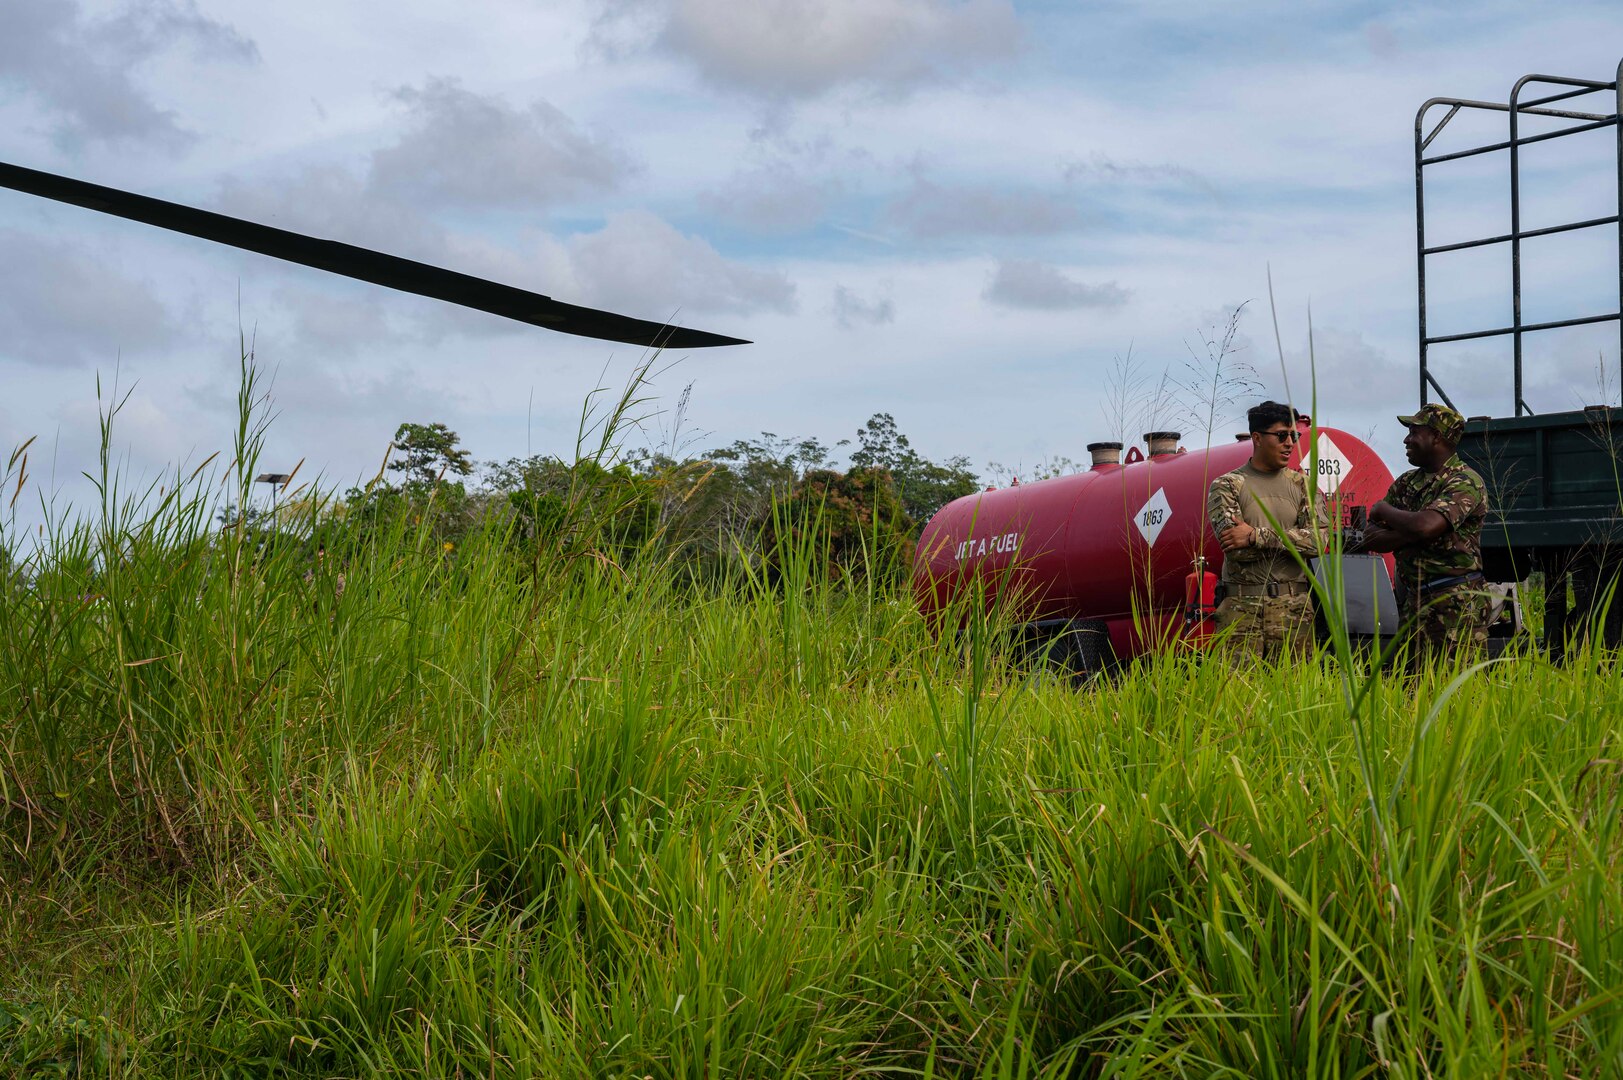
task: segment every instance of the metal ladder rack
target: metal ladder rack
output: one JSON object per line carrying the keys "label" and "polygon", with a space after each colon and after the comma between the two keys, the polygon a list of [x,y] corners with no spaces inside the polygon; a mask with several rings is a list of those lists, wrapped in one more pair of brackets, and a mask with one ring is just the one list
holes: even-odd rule
{"label": "metal ladder rack", "polygon": [[[1619,324],[1619,365],[1623,372],[1623,123],[1623,65],[1620,61],[1616,79],[1607,82],[1534,74],[1518,79],[1505,103],[1441,97],[1430,99],[1420,107],[1415,120],[1415,164],[1420,400],[1424,404],[1433,389],[1446,405],[1455,405],[1428,367],[1428,348],[1435,344],[1510,335],[1513,340],[1514,372],[1514,416],[1534,415],[1523,395],[1523,337],[1531,332],[1610,321]],[[1606,127],[1616,128],[1618,212],[1607,216],[1527,230],[1521,229],[1520,147]],[[1523,322],[1521,248],[1524,239],[1610,225],[1618,229],[1619,287],[1617,308],[1608,313],[1531,324]],[[1425,240],[1424,170],[1428,166],[1500,151],[1509,151],[1510,199],[1510,231],[1504,234],[1427,248]],[[1510,326],[1428,337],[1426,293],[1427,256],[1505,243],[1510,244],[1512,281],[1512,320]],[[1463,108],[1505,113],[1508,117],[1508,140],[1427,157],[1425,151],[1441,131]],[[1613,91],[1616,105],[1609,114],[1549,108],[1554,103],[1603,91]],[[1554,131],[1521,136],[1519,119],[1525,114],[1583,121]],[[1523,102],[1520,95],[1530,84],[1568,88]],[[1426,134],[1425,123],[1429,110],[1448,105],[1449,112]]]}

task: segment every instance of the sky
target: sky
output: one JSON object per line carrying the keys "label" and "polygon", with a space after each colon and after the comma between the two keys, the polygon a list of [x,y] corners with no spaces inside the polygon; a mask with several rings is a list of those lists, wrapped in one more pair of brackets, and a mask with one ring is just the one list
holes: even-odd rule
{"label": "sky", "polygon": [[[964,455],[982,476],[1021,474],[1059,458],[1086,460],[1086,443],[1181,427],[1187,444],[1230,440],[1246,402],[1284,395],[1402,462],[1397,413],[1418,404],[1413,133],[1417,107],[1435,95],[1503,101],[1527,72],[1613,79],[1623,50],[1623,7],[1575,0],[1529,18],[1525,3],[1233,3],[968,0],[423,0],[250,3],[245,0],[0,0],[0,159],[428,262],[582,304],[750,339],[753,345],[661,355],[646,418],[627,445],[696,453],[765,432],[837,442],[883,411],[927,458]],[[9,191],[0,191],[0,453],[31,437],[29,502],[85,507],[109,401],[125,402],[112,423],[113,458],[130,478],[156,477],[230,447],[243,342],[270,384],[271,423],[260,466],[341,487],[375,473],[400,422],[447,423],[478,461],[573,452],[584,400],[598,386],[621,387],[643,350],[557,334]],[[1524,228],[1617,212],[1614,133],[1605,130],[1523,150]],[[1523,257],[1528,322],[1617,310],[1617,234],[1602,229],[1526,242]],[[1528,337],[1525,400],[1539,413],[1620,399],[1617,327],[1603,325]],[[1441,244],[1508,229],[1506,155],[1495,154],[1428,169],[1427,239]],[[1431,258],[1429,308],[1434,334],[1510,323],[1509,251],[1503,246]],[[1468,413],[1508,414],[1512,406],[1508,344],[1437,346],[1432,363],[1447,392]],[[1504,138],[1504,119],[1459,116],[1432,146],[1441,152]],[[1232,349],[1215,378],[1212,357],[1236,309]]]}

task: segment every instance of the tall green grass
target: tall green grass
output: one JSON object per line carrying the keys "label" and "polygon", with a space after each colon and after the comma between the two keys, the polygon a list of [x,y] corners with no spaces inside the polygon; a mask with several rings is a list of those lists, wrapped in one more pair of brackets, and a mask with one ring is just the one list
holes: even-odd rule
{"label": "tall green grass", "polygon": [[261,421],[250,368],[234,460],[127,496],[108,467],[98,517],[58,525],[32,551],[6,536],[19,568],[4,579],[0,696],[10,714],[0,772],[4,800],[0,1070],[21,1075],[216,1076],[1611,1076],[1623,1071],[1623,900],[1619,884],[1619,690],[1608,655],[1593,651],[1559,669],[1533,657],[1472,672],[1371,679],[1353,717],[1344,687],[1365,677],[1352,653],[1285,669],[1175,657],[1082,686],[1010,663],[1005,625],[972,602],[933,635],[907,594],[881,574],[830,577],[808,529],[782,528],[766,563],[741,555],[719,581],[696,585],[656,547],[612,561],[584,521],[563,547],[526,546],[495,516],[447,550],[410,511],[313,551],[320,498],[270,535],[210,517],[213,490],[245,491]]}

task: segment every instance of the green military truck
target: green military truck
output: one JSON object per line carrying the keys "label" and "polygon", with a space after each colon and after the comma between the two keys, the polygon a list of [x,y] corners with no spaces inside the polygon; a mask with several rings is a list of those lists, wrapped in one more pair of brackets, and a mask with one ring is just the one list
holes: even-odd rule
{"label": "green military truck", "polygon": [[[1483,534],[1484,570],[1489,581],[1523,582],[1536,570],[1544,575],[1544,644],[1558,658],[1572,635],[1598,627],[1612,646],[1623,636],[1623,594],[1612,600],[1623,559],[1623,410],[1604,401],[1571,411],[1536,413],[1525,402],[1523,374],[1524,339],[1529,335],[1592,324],[1615,324],[1602,353],[1617,347],[1612,370],[1623,364],[1623,130],[1623,67],[1621,63],[1612,81],[1533,74],[1516,81],[1506,103],[1434,97],[1419,108],[1415,125],[1420,402],[1436,398],[1456,408],[1430,360],[1433,347],[1451,342],[1510,340],[1512,387],[1509,416],[1469,416],[1459,453],[1487,482],[1492,510]],[[1523,149],[1531,145],[1572,138],[1586,132],[1604,132],[1613,153],[1615,205],[1607,192],[1609,215],[1524,228]],[[1610,310],[1547,321],[1526,321],[1523,312],[1523,245],[1583,230],[1603,230],[1617,241],[1617,263],[1605,274]],[[1508,163],[1509,229],[1501,234],[1427,246],[1426,179],[1435,166],[1502,155]],[[1485,328],[1438,334],[1428,332],[1428,263],[1441,255],[1475,249],[1502,249],[1509,254],[1510,319]],[[1502,115],[1508,126],[1505,138],[1434,152],[1436,138],[1461,113]]]}

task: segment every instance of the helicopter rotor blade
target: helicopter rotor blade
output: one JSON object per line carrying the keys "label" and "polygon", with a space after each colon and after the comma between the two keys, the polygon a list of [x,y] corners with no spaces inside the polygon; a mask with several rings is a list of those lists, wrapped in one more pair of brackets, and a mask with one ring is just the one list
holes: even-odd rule
{"label": "helicopter rotor blade", "polygon": [[533,292],[336,241],[325,240],[212,212],[48,173],[0,162],[0,187],[82,207],[405,292],[417,294],[564,333],[649,347],[687,349],[750,343],[744,340],[569,304]]}

